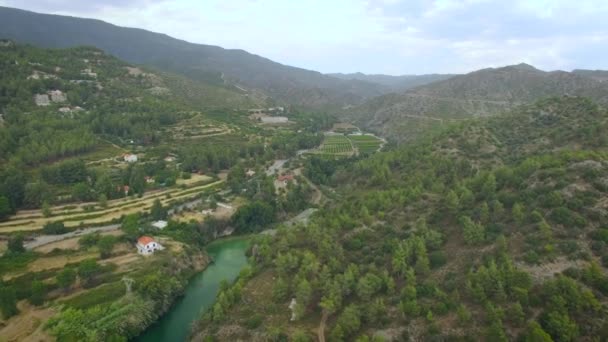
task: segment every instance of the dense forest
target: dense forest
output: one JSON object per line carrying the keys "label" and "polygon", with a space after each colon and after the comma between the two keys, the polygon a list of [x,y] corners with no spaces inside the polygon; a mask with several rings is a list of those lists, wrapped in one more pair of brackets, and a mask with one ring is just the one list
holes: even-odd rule
{"label": "dense forest", "polygon": [[[322,334],[330,341],[409,340],[487,340],[562,341],[603,339],[607,337],[605,301],[608,295],[606,240],[608,217],[606,203],[606,140],[608,112],[585,98],[552,98],[519,109],[510,114],[482,120],[472,120],[447,128],[418,142],[351,163],[309,159],[311,177],[320,183],[337,185],[335,189],[340,199],[321,209],[308,226],[280,229],[276,237],[257,237],[252,272],[219,294],[217,302],[195,330],[194,339],[226,340],[264,338],[271,340],[311,340]],[[259,290],[264,283],[269,290]],[[288,320],[293,312],[295,321]]]}

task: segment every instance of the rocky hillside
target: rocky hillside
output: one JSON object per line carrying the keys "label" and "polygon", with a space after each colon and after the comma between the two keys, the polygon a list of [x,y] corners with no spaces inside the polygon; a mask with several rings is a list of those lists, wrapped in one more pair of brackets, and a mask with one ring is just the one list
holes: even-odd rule
{"label": "rocky hillside", "polygon": [[344,116],[398,141],[408,141],[427,128],[440,126],[449,122],[481,116],[489,116],[506,111],[517,106],[550,96],[573,95],[590,97],[603,104],[608,103],[608,83],[599,82],[596,77],[590,77],[590,73],[576,72],[570,73],[561,71],[545,72],[525,64],[499,68],[484,69],[464,75],[456,76],[446,80],[415,88],[401,94],[391,94],[372,99],[364,104],[345,112]]}
{"label": "rocky hillside", "polygon": [[260,238],[254,248],[255,272],[244,275],[233,287],[222,290],[214,307],[197,326],[193,340],[292,340],[366,341],[378,339],[391,341],[464,340],[472,336],[481,341],[566,341],[606,339],[608,288],[607,266],[608,172],[608,112],[590,100],[576,97],[552,98],[501,116],[454,125],[435,135],[355,163],[336,172],[331,179],[336,188],[336,200],[319,211],[308,226],[279,229],[277,236]]}
{"label": "rocky hillside", "polygon": [[187,77],[213,85],[226,85],[253,94],[259,90],[281,102],[309,106],[341,106],[358,103],[367,98],[380,95],[386,91],[383,86],[369,82],[357,80],[343,80],[312,71],[280,64],[242,50],[230,50],[215,46],[190,43],[161,34],[143,30],[116,26],[97,20],[42,14],[4,7],[0,7],[0,38],[7,38],[44,47],[70,47],[84,45],[95,46],[128,62],[151,65],[166,71],[181,73]]}
{"label": "rocky hillside", "polygon": [[402,92],[412,88],[447,79],[457,75],[449,74],[439,74],[417,75],[407,75],[395,76],[379,74],[373,74],[353,73],[351,74],[335,73],[329,75],[337,78],[349,80],[361,80],[380,84],[390,89],[391,92]]}

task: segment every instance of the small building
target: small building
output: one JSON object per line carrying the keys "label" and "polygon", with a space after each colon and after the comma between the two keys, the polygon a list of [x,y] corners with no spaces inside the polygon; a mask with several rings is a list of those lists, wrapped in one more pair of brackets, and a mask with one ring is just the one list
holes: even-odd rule
{"label": "small building", "polygon": [[152,226],[158,229],[162,229],[161,230],[167,227],[168,223],[169,222],[162,220],[160,220],[153,223],[152,222]]}
{"label": "small building", "polygon": [[278,181],[284,183],[282,184],[286,185],[290,182],[294,180],[294,176],[290,174],[286,174],[288,175],[282,175],[277,178]]}
{"label": "small building", "polygon": [[288,123],[289,121],[290,120],[286,117],[280,116],[269,116],[267,117],[262,117],[261,119],[262,123],[269,124],[277,124]]}
{"label": "small building", "polygon": [[145,176],[145,180],[147,184],[151,184],[155,182],[155,179],[154,178],[149,176]]}
{"label": "small building", "polygon": [[202,215],[206,215],[205,216],[213,214],[214,210],[212,209],[206,209],[201,211]]}
{"label": "small building", "polygon": [[34,97],[34,101],[37,106],[49,106],[50,104],[50,100],[48,94],[35,94]]}
{"label": "small building", "polygon": [[249,178],[250,177],[254,176],[256,172],[250,169],[246,172],[246,174]]}
{"label": "small building", "polygon": [[129,163],[133,163],[138,161],[138,158],[136,154],[124,154],[123,157],[124,161]]}
{"label": "small building", "polygon": [[163,250],[164,248],[162,245],[155,241],[152,237],[147,236],[143,236],[138,239],[136,246],[138,250],[138,253],[144,255],[149,255],[153,254],[156,250]]}
{"label": "small building", "polygon": [[219,202],[218,201],[217,206],[225,209],[232,209],[234,208],[230,205]]}
{"label": "small building", "polygon": [[97,78],[97,73],[93,72],[92,69],[88,68],[81,70],[81,75],[83,75],[88,76],[93,78]]}
{"label": "small building", "polygon": [[48,93],[50,97],[52,102],[65,102],[67,99],[66,95],[61,91],[59,90],[53,90]]}
{"label": "small building", "polygon": [[175,161],[175,157],[170,155],[164,158],[165,163],[166,162],[173,162]]}

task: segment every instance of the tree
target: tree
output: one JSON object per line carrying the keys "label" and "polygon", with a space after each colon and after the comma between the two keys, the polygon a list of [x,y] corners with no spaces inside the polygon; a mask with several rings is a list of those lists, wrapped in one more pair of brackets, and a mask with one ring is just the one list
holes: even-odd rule
{"label": "tree", "polygon": [[45,224],[42,229],[43,233],[51,235],[58,235],[66,233],[69,231],[64,225],[63,222],[57,221],[55,222],[50,222]]}
{"label": "tree", "polygon": [[168,214],[166,209],[162,206],[161,200],[157,198],[153,203],[152,208],[151,206],[150,214],[153,220],[162,220],[166,219]]}
{"label": "tree", "polygon": [[465,326],[469,324],[471,320],[472,316],[470,311],[469,311],[465,305],[461,304],[460,305],[457,310],[457,314],[458,322],[463,326]]}
{"label": "tree", "polygon": [[460,206],[459,199],[456,193],[452,190],[450,190],[447,195],[445,199],[445,206],[447,210],[450,214],[454,216],[457,215]]}
{"label": "tree", "polygon": [[8,286],[10,285],[4,284],[0,279],[0,311],[4,319],[7,319],[15,315],[19,312],[16,305],[17,299],[16,291],[13,286]]}
{"label": "tree", "polygon": [[86,259],[79,264],[78,271],[78,275],[86,286],[87,285],[90,284],[93,279],[96,275],[100,273],[101,269],[100,265],[93,259]]}
{"label": "tree", "polygon": [[496,194],[496,188],[497,186],[495,177],[493,174],[489,174],[482,186],[481,192],[484,199],[489,200],[495,199],[494,198]]}
{"label": "tree", "polygon": [[298,284],[296,288],[296,293],[297,303],[302,305],[306,307],[310,301],[312,296],[312,288],[310,284],[306,279],[302,279]]}
{"label": "tree", "polygon": [[111,254],[112,253],[113,247],[116,241],[115,237],[110,235],[105,235],[107,236],[102,236],[97,243],[97,246],[100,252],[100,256],[103,260],[104,259],[108,258]]}
{"label": "tree", "polygon": [[227,185],[229,186],[233,193],[240,193],[246,178],[245,177],[245,172],[242,166],[240,164],[233,167],[229,172],[227,178]]}
{"label": "tree", "polygon": [[103,208],[107,208],[108,206],[108,198],[106,194],[103,193],[99,195],[98,199],[99,205]]}
{"label": "tree", "polygon": [[525,216],[523,205],[519,203],[515,203],[513,206],[512,211],[512,215],[515,221],[519,226],[523,223]]}
{"label": "tree", "polygon": [[11,209],[10,203],[7,197],[5,196],[0,196],[0,220],[4,220],[7,219],[12,212],[12,207]]}
{"label": "tree", "polygon": [[554,311],[548,313],[544,319],[543,325],[547,330],[552,337],[559,341],[574,341],[578,336],[578,327],[576,323],[572,321],[568,314],[563,312]]}
{"label": "tree", "polygon": [[71,195],[73,200],[83,202],[81,201],[86,201],[91,199],[91,190],[89,186],[85,183],[76,183],[72,188],[72,190]]}
{"label": "tree", "polygon": [[463,230],[463,236],[466,243],[470,245],[482,243],[485,238],[485,232],[483,226],[474,222],[467,216],[463,216],[460,220],[460,223]]}
{"label": "tree", "polygon": [[76,272],[74,269],[70,268],[64,268],[63,270],[59,272],[56,276],[56,280],[57,284],[60,288],[67,289],[73,284],[76,279]]}
{"label": "tree", "polygon": [[46,201],[45,200],[42,204],[42,213],[44,217],[49,217],[52,215],[52,211],[50,206],[48,202]]}
{"label": "tree", "polygon": [[8,251],[11,253],[20,253],[25,252],[25,249],[23,243],[24,238],[22,234],[18,233],[9,239],[8,244]]}
{"label": "tree", "polygon": [[529,324],[524,340],[526,342],[553,342],[553,340],[549,334],[545,331],[543,329],[537,322],[533,321]]}
{"label": "tree", "polygon": [[282,277],[279,277],[278,279],[273,286],[273,299],[278,302],[281,302],[287,300],[289,293],[289,285],[287,281]]}
{"label": "tree", "polygon": [[344,333],[345,337],[351,336],[359,330],[361,325],[360,312],[362,311],[356,306],[351,304],[344,309],[342,313],[338,318],[337,323],[342,329]]}
{"label": "tree", "polygon": [[32,282],[31,286],[31,290],[29,300],[31,304],[38,306],[42,304],[43,304],[45,298],[46,292],[46,287],[44,283],[40,281],[37,280]]}
{"label": "tree", "polygon": [[132,214],[126,216],[123,220],[121,228],[124,232],[127,239],[134,241],[138,238],[140,233],[139,226],[139,214]]}

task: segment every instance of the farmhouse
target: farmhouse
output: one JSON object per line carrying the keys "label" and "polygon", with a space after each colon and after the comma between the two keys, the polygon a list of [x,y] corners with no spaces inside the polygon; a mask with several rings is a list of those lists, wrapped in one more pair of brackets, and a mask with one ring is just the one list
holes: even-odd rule
{"label": "farmhouse", "polygon": [[262,122],[262,123],[271,124],[275,124],[286,123],[289,121],[287,117],[279,116],[269,116],[267,117],[262,117],[260,118]]}
{"label": "farmhouse", "polygon": [[138,159],[137,155],[133,154],[124,154],[123,157],[124,161],[130,163],[137,162],[138,160]]}
{"label": "farmhouse", "polygon": [[147,236],[143,236],[138,239],[136,246],[138,250],[138,253],[144,255],[149,255],[153,254],[156,250],[162,250],[165,248],[157,242],[151,237]]}
{"label": "farmhouse", "polygon": [[50,102],[48,94],[35,94],[34,97],[34,101],[37,106],[46,106],[50,105]]}
{"label": "farmhouse", "polygon": [[277,178],[278,181],[283,183],[283,185],[287,185],[290,182],[294,180],[294,176],[290,174],[286,174],[288,175],[282,175]]}
{"label": "farmhouse", "polygon": [[67,100],[66,96],[62,91],[58,90],[51,90],[53,91],[49,91],[49,94],[52,102],[64,102]]}
{"label": "farmhouse", "polygon": [[168,226],[168,222],[163,220],[160,220],[153,223],[152,224],[153,227],[157,228],[162,230],[163,229]]}

